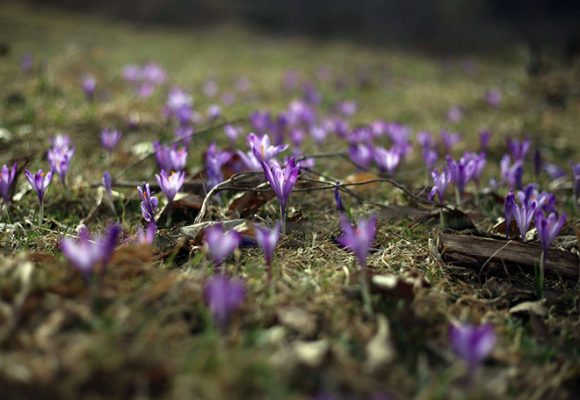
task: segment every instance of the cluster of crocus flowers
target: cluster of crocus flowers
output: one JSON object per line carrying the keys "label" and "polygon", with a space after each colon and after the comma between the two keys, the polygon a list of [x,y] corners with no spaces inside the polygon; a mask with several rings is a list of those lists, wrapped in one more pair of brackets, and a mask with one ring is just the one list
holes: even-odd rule
{"label": "cluster of crocus flowers", "polygon": [[42,224],[44,217],[44,198],[46,190],[52,181],[53,174],[52,170],[46,173],[41,169],[34,174],[28,170],[25,170],[25,175],[31,186],[36,193],[39,200],[39,211],[38,216],[39,224]]}
{"label": "cluster of crocus flowers", "polygon": [[182,171],[177,172],[173,171],[168,174],[165,170],[161,170],[160,174],[156,174],[156,178],[159,185],[162,191],[170,204],[173,201],[176,195],[181,189],[184,183],[185,177],[185,173]]}
{"label": "cluster of crocus flowers", "polygon": [[264,254],[264,258],[267,269],[268,275],[268,280],[271,281],[272,279],[272,264],[274,256],[275,248],[280,236],[280,224],[276,222],[276,225],[271,229],[264,226],[259,225],[255,225],[255,233],[256,241],[258,245],[262,250]]}
{"label": "cluster of crocus flowers", "polygon": [[189,94],[179,87],[174,87],[169,92],[166,104],[163,111],[165,116],[167,119],[174,118],[177,120],[180,126],[186,126],[191,123],[193,115],[193,99]]}
{"label": "cluster of crocus flowers", "polygon": [[155,215],[159,205],[158,199],[152,195],[149,184],[144,182],[142,185],[137,187],[141,200],[141,208],[142,216],[145,221],[149,223],[155,223]]}
{"label": "cluster of crocus flowers", "polygon": [[183,146],[174,145],[170,146],[162,145],[158,142],[154,142],[153,146],[156,160],[159,169],[167,172],[176,171],[181,171],[185,169],[188,154],[187,149]]}
{"label": "cluster of crocus flowers", "polygon": [[52,172],[57,174],[64,185],[65,181],[71,161],[75,153],[75,148],[72,144],[69,135],[58,135],[51,139],[51,147],[48,152],[47,158]]}
{"label": "cluster of crocus flowers", "polygon": [[286,233],[286,209],[289,197],[297,181],[300,170],[300,164],[295,161],[294,157],[290,156],[288,159],[287,163],[283,169],[275,159],[267,161],[261,161],[265,176],[270,186],[276,195],[278,199],[280,206],[282,233]]}
{"label": "cluster of crocus flowers", "polygon": [[341,224],[342,234],[337,240],[340,245],[349,250],[354,254],[361,269],[361,284],[365,310],[369,315],[372,314],[372,308],[366,273],[367,258],[371,247],[376,238],[376,230],[377,220],[375,216],[366,219],[362,218],[358,220],[357,224],[354,228],[345,215],[341,215]]}
{"label": "cluster of crocus flowers", "polygon": [[208,254],[213,263],[215,269],[218,270],[228,257],[230,257],[235,250],[239,247],[241,237],[239,233],[233,230],[225,231],[222,224],[217,224],[205,229],[204,240]]}
{"label": "cluster of crocus flowers", "polygon": [[166,72],[162,67],[155,63],[148,63],[141,66],[132,64],[124,67],[123,74],[124,79],[133,84],[137,93],[141,97],[148,97],[152,95],[156,87],[165,83],[166,79]]}
{"label": "cluster of crocus flowers", "polygon": [[485,324],[477,326],[468,324],[452,324],[449,328],[449,336],[452,347],[457,356],[461,358],[467,365],[470,376],[473,376],[477,368],[489,354],[493,350],[496,340],[495,330],[491,324]]}
{"label": "cluster of crocus flowers", "polygon": [[121,227],[117,223],[108,228],[106,234],[98,238],[91,239],[88,229],[85,227],[80,230],[78,239],[66,238],[62,239],[60,245],[64,255],[72,265],[80,271],[87,282],[90,283],[92,274],[99,263],[101,264],[101,268],[105,268],[111,257],[121,231]]}

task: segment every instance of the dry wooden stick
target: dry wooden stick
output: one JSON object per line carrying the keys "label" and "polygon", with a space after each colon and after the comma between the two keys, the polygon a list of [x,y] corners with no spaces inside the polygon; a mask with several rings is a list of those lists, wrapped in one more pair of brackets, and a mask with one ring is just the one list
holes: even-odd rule
{"label": "dry wooden stick", "polygon": [[[507,241],[474,236],[448,234],[442,233],[439,237],[439,249],[445,261],[480,269],[490,262],[503,263],[509,268],[510,264],[519,266],[532,273],[539,264],[542,250],[539,243],[526,243],[514,241]],[[547,274],[571,280],[578,280],[580,267],[580,260],[577,254],[556,249],[551,249],[547,254],[545,269]]]}

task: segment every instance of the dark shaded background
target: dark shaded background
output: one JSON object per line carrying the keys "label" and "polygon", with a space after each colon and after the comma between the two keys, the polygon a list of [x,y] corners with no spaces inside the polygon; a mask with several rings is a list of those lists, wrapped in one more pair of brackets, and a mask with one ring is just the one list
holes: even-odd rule
{"label": "dark shaded background", "polygon": [[508,43],[523,42],[533,46],[563,48],[576,47],[580,37],[580,1],[568,0],[97,0],[31,0],[31,2],[62,7],[79,11],[102,14],[114,18],[126,19],[142,24],[160,24],[183,25],[198,27],[233,21],[272,34],[293,34],[339,38],[375,44],[393,44],[451,52],[479,50],[492,51],[500,50]]}

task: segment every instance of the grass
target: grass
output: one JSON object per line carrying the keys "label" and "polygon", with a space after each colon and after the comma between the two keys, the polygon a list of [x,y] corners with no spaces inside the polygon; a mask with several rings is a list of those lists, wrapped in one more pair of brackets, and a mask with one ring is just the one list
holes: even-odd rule
{"label": "grass", "polygon": [[[366,347],[378,330],[377,320],[363,316],[352,257],[334,244],[339,228],[332,192],[302,192],[291,195],[291,212],[298,220],[276,250],[274,290],[268,289],[260,250],[243,248],[226,266],[227,271],[246,280],[247,300],[223,336],[214,328],[204,302],[203,285],[210,272],[198,243],[185,241],[185,252],[168,256],[179,240],[179,225],[161,228],[157,249],[126,245],[117,251],[96,299],[84,287],[82,279],[63,259],[57,243],[63,235],[71,235],[95,206],[98,183],[105,168],[129,181],[152,180],[156,169],[152,159],[127,172],[127,168],[141,157],[135,149],[158,138],[172,138],[172,129],[160,114],[167,94],[165,86],[147,100],[139,100],[120,76],[123,65],[154,60],[167,69],[170,85],[179,85],[195,93],[195,108],[204,112],[215,101],[202,96],[200,87],[210,77],[225,91],[242,75],[252,82],[252,92],[224,110],[224,120],[239,120],[246,129],[248,114],[260,108],[280,113],[298,93],[282,91],[282,76],[291,68],[306,78],[314,80],[320,67],[328,67],[333,75],[346,83],[342,90],[322,81],[323,109],[331,108],[336,100],[353,99],[360,106],[352,125],[383,119],[403,122],[415,130],[439,131],[446,126],[465,135],[455,155],[477,147],[477,132],[483,128],[493,131],[487,179],[497,175],[498,159],[505,150],[505,137],[528,133],[547,159],[564,167],[578,155],[577,129],[580,102],[573,97],[566,108],[550,107],[540,93],[544,85],[525,76],[525,57],[516,47],[512,58],[488,59],[469,56],[477,66],[476,76],[463,72],[464,59],[442,59],[398,49],[370,48],[351,43],[291,38],[266,38],[229,25],[205,31],[134,27],[117,22],[8,3],[0,6],[0,39],[11,46],[11,55],[0,59],[0,127],[11,136],[0,146],[0,161],[26,157],[32,170],[45,165],[48,138],[59,132],[69,132],[77,149],[69,175],[68,192],[55,180],[47,192],[45,225],[35,226],[37,200],[20,175],[12,215],[21,226],[0,233],[3,256],[0,260],[0,332],[12,318],[16,326],[0,339],[0,384],[4,398],[93,398],[239,398],[306,399],[324,393],[359,399],[381,394],[402,398],[574,398],[580,372],[579,295],[573,284],[550,280],[547,317],[510,315],[509,307],[534,297],[532,278],[521,273],[507,277],[481,276],[471,270],[442,264],[428,243],[441,231],[436,222],[420,222],[409,216],[386,217],[370,200],[387,205],[413,205],[413,200],[388,184],[354,189],[365,202],[344,196],[356,215],[379,214],[378,250],[367,259],[372,273],[427,277],[427,282],[406,297],[399,294],[374,294],[375,313],[387,317],[394,354],[392,362],[375,369],[368,368]],[[494,351],[469,387],[462,364],[452,355],[447,336],[448,323],[454,320],[494,323],[499,339]],[[141,225],[137,191],[120,187],[116,204],[127,239]],[[416,193],[424,189],[424,172],[417,150],[395,178]],[[220,128],[194,138],[187,165],[190,171],[199,170],[205,147],[213,140],[227,145]],[[125,134],[108,167],[97,134],[105,127],[118,127]],[[467,206],[487,228],[502,214],[501,206],[487,196],[480,207],[471,202]],[[355,167],[339,158],[318,161],[316,169],[341,180],[355,172]],[[85,102],[79,80],[88,72],[98,79],[99,102]],[[23,74],[19,68],[20,57],[27,52],[44,65],[42,73]],[[117,217],[102,206],[90,221],[91,229],[100,231]],[[481,100],[487,88],[501,86],[505,100],[496,110]],[[251,219],[272,222],[277,218],[277,205],[271,200]],[[330,139],[320,151],[307,142],[306,153],[343,150],[344,144]],[[456,125],[446,120],[451,105],[461,105],[466,116]],[[282,309],[300,310],[304,320],[292,324],[280,317]],[[139,129],[128,130],[127,118],[138,116]],[[30,277],[21,275],[27,259],[34,263]],[[219,220],[224,214],[214,206],[209,216]],[[547,180],[544,187],[565,193]],[[368,76],[368,84],[361,84],[360,74]],[[578,219],[574,215],[567,233]]]}

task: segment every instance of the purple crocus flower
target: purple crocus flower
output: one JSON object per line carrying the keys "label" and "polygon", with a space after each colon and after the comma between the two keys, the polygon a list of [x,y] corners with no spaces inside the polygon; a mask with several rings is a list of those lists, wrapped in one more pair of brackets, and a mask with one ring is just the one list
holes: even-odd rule
{"label": "purple crocus flower", "polygon": [[270,138],[266,133],[260,138],[253,133],[250,133],[247,137],[248,145],[249,143],[250,148],[255,156],[259,161],[267,161],[284,151],[288,148],[288,145],[284,145],[274,146],[271,143]]}
{"label": "purple crocus flower", "polygon": [[271,229],[264,226],[259,225],[255,224],[255,233],[256,241],[259,247],[263,250],[264,254],[265,263],[267,267],[269,280],[271,280],[272,274],[272,263],[274,255],[275,248],[280,236],[280,224],[276,222],[276,225]]}
{"label": "purple crocus flower", "polygon": [[529,150],[530,142],[529,138],[525,138],[521,140],[509,138],[507,141],[508,148],[515,161],[524,160],[526,155]]}
{"label": "purple crocus flower", "polygon": [[342,234],[337,240],[342,246],[353,252],[361,268],[366,268],[366,259],[369,253],[370,248],[376,237],[376,231],[377,219],[375,215],[367,219],[362,218],[358,220],[356,227],[353,227],[346,216],[342,215],[340,220],[341,224]]}
{"label": "purple crocus flower", "polygon": [[218,149],[215,143],[211,143],[208,147],[206,154],[205,161],[207,176],[207,180],[208,188],[211,189],[212,188],[224,180],[224,178],[222,170],[222,166],[231,159],[232,155],[230,152],[222,151]]}
{"label": "purple crocus flower", "polygon": [[492,351],[496,341],[496,337],[494,329],[491,324],[484,324],[479,326],[475,326],[466,324],[452,324],[449,329],[449,335],[452,347],[456,354],[467,363],[470,373],[474,373],[475,370],[488,355]]}
{"label": "purple crocus flower", "polygon": [[523,164],[522,160],[517,160],[512,165],[510,155],[506,154],[501,158],[500,164],[500,168],[501,172],[502,182],[507,183],[510,189],[521,189],[523,185],[522,181],[523,177]]}
{"label": "purple crocus flower", "polygon": [[513,211],[512,212],[513,217],[515,220],[519,230],[521,239],[525,241],[527,233],[533,217],[534,217],[535,210],[537,205],[535,201],[531,201],[525,198],[525,194],[520,191],[516,197],[518,201],[514,201],[512,207]]}
{"label": "purple crocus flower", "polygon": [[485,94],[485,101],[491,106],[497,108],[500,104],[502,100],[502,93],[500,89],[496,88],[492,88],[488,90],[487,90]]}
{"label": "purple crocus flower", "polygon": [[357,104],[355,101],[350,101],[346,100],[348,101],[342,101],[337,104],[337,108],[339,112],[340,113],[347,118],[352,116],[356,113],[358,109]]}
{"label": "purple crocus flower", "polygon": [[158,208],[158,199],[151,194],[149,183],[143,183],[142,185],[137,187],[139,193],[141,198],[141,206],[142,216],[145,221],[151,223],[155,223],[155,214]]}
{"label": "purple crocus flower", "polygon": [[458,133],[450,132],[446,130],[442,130],[440,134],[443,145],[447,153],[451,152],[455,145],[461,141],[461,135]]}
{"label": "purple crocus flower", "polygon": [[103,267],[109,262],[121,231],[121,227],[117,223],[108,228],[107,232],[104,236],[91,240],[88,229],[85,227],[80,230],[78,239],[66,238],[62,239],[60,245],[63,253],[70,263],[81,272],[88,282],[91,274],[98,263],[102,263]]}
{"label": "purple crocus flower", "polygon": [[442,202],[443,204],[445,192],[450,182],[450,175],[447,169],[444,169],[440,172],[439,170],[435,170],[431,172],[432,180],[433,178],[434,185],[429,195],[429,199],[433,199],[436,193],[438,197],[441,204]]}
{"label": "purple crocus flower", "polygon": [[249,119],[252,126],[255,131],[259,134],[263,134],[267,131],[271,129],[273,125],[272,118],[269,112],[265,112],[256,111],[250,115]]}
{"label": "purple crocus flower", "polygon": [[314,141],[315,143],[319,145],[323,143],[326,138],[328,134],[328,130],[323,126],[319,125],[313,125],[310,129],[310,135]]}
{"label": "purple crocus flower", "polygon": [[450,180],[455,184],[458,190],[459,197],[462,198],[464,194],[466,185],[472,178],[476,168],[476,165],[474,161],[471,157],[463,157],[457,161],[453,160],[450,156],[447,156],[447,163]]}
{"label": "purple crocus flower", "polygon": [[216,120],[220,117],[222,113],[221,108],[218,104],[213,104],[208,107],[207,113],[208,119],[208,120],[212,122]]}
{"label": "purple crocus flower", "polygon": [[157,164],[160,170],[169,171],[173,170],[173,165],[170,154],[171,150],[171,146],[162,145],[157,141],[153,143],[154,152]]}
{"label": "purple crocus flower", "polygon": [[578,201],[579,198],[580,200],[580,163],[576,163],[578,164],[572,164],[572,169],[574,184],[573,186],[574,190],[574,202],[575,206],[577,205]]}
{"label": "purple crocus flower", "polygon": [[163,112],[166,118],[177,118],[182,125],[186,124],[190,121],[192,112],[193,100],[190,95],[179,87],[175,87],[170,90]]}
{"label": "purple crocus flower", "polygon": [[412,150],[412,146],[409,140],[411,133],[410,128],[405,125],[396,122],[392,122],[385,125],[385,131],[392,143],[394,148],[398,149],[401,158],[405,158]]}
{"label": "purple crocus flower", "polygon": [[64,184],[72,158],[75,152],[74,148],[58,148],[54,147],[49,150],[47,156],[51,169],[54,172],[58,175],[62,183]]}
{"label": "purple crocus flower", "polygon": [[167,75],[164,69],[159,65],[155,63],[148,63],[143,66],[141,73],[141,77],[146,81],[154,85],[162,85],[166,80]]}
{"label": "purple crocus flower", "polygon": [[340,183],[341,182],[337,181],[333,190],[334,194],[334,197],[337,211],[344,213],[346,210],[342,201],[342,199],[340,193]]}
{"label": "purple crocus flower", "polygon": [[368,169],[373,158],[373,154],[371,146],[363,143],[356,144],[351,144],[348,149],[348,153],[351,160],[356,166],[362,169]]}
{"label": "purple crocus flower", "polygon": [[156,178],[159,185],[162,191],[165,195],[170,203],[174,200],[175,197],[182,187],[184,183],[185,178],[185,174],[183,171],[177,172],[173,171],[168,175],[163,169],[160,174],[156,174]]}
{"label": "purple crocus flower", "polygon": [[105,129],[100,133],[101,145],[110,153],[112,153],[115,147],[116,147],[122,136],[120,132],[116,130]]}
{"label": "purple crocus flower", "polygon": [[544,163],[543,168],[546,173],[554,180],[562,178],[566,176],[567,175],[565,170],[559,166],[555,164],[551,163]]}
{"label": "purple crocus flower", "polygon": [[209,279],[205,286],[205,295],[209,310],[217,326],[223,331],[229,322],[231,314],[240,308],[245,298],[245,286],[243,281],[238,279],[230,279],[222,275],[216,275]]}
{"label": "purple crocus flower", "polygon": [[423,150],[422,154],[423,160],[427,169],[427,170],[431,170],[434,167],[438,160],[438,155],[435,149],[431,149],[427,148]]}
{"label": "purple crocus flower", "polygon": [[423,149],[430,149],[434,147],[434,143],[432,134],[429,132],[425,131],[421,131],[416,134],[416,138],[418,143],[420,144]]}
{"label": "purple crocus flower", "polygon": [[377,146],[374,150],[374,157],[375,161],[381,172],[385,172],[391,175],[398,166],[401,160],[401,154],[397,148],[392,148],[388,150]]}
{"label": "purple crocus flower", "polygon": [[515,202],[515,198],[514,194],[511,190],[506,197],[504,204],[504,211],[506,231],[506,239],[509,238],[510,227],[514,214],[514,209],[516,204]]}
{"label": "purple crocus flower", "polygon": [[105,171],[102,178],[103,187],[104,187],[106,192],[110,199],[112,196],[112,178],[109,172]]}
{"label": "purple crocus flower", "polygon": [[559,218],[556,212],[552,212],[546,217],[542,210],[538,209],[535,214],[535,219],[536,227],[543,250],[546,253],[554,240],[558,236],[566,221],[566,215],[564,212]]}
{"label": "purple crocus flower", "polygon": [[489,146],[491,138],[491,132],[488,130],[483,130],[479,132],[480,150],[481,151],[482,151],[486,150]]}
{"label": "purple crocus flower", "polygon": [[249,151],[246,153],[240,151],[236,151],[242,161],[247,170],[252,171],[260,170],[261,168],[261,162],[256,158],[255,154],[251,151]]}
{"label": "purple crocus flower", "polygon": [[236,142],[241,133],[239,129],[234,126],[230,124],[228,124],[224,126],[224,132],[227,137],[232,143]]}
{"label": "purple crocus flower", "polygon": [[216,269],[220,267],[231,254],[238,248],[241,238],[240,234],[233,230],[225,232],[222,224],[217,224],[205,229],[204,238],[208,251],[210,257]]}
{"label": "purple crocus flower", "polygon": [[3,199],[5,204],[9,204],[11,200],[11,188],[14,182],[16,175],[17,164],[15,162],[10,169],[7,165],[3,165],[0,171],[0,194]]}
{"label": "purple crocus flower", "polygon": [[181,147],[173,146],[169,152],[169,156],[173,171],[183,171],[186,165],[188,153],[186,147]]}
{"label": "purple crocus flower", "polygon": [[39,225],[42,224],[43,219],[44,215],[44,196],[47,188],[52,180],[53,172],[44,173],[42,169],[40,169],[33,175],[29,170],[25,170],[25,175],[29,182],[31,186],[35,191],[39,200],[39,212],[38,216],[39,220]]}
{"label": "purple crocus flower", "polygon": [[87,99],[87,100],[92,101],[94,98],[96,87],[97,82],[95,78],[90,75],[86,75],[82,80],[82,88]]}
{"label": "purple crocus flower", "polygon": [[266,178],[279,201],[281,214],[282,228],[282,233],[285,233],[286,207],[290,194],[298,178],[300,170],[300,164],[296,164],[294,157],[289,157],[286,167],[282,168],[276,160],[262,161],[262,166]]}

